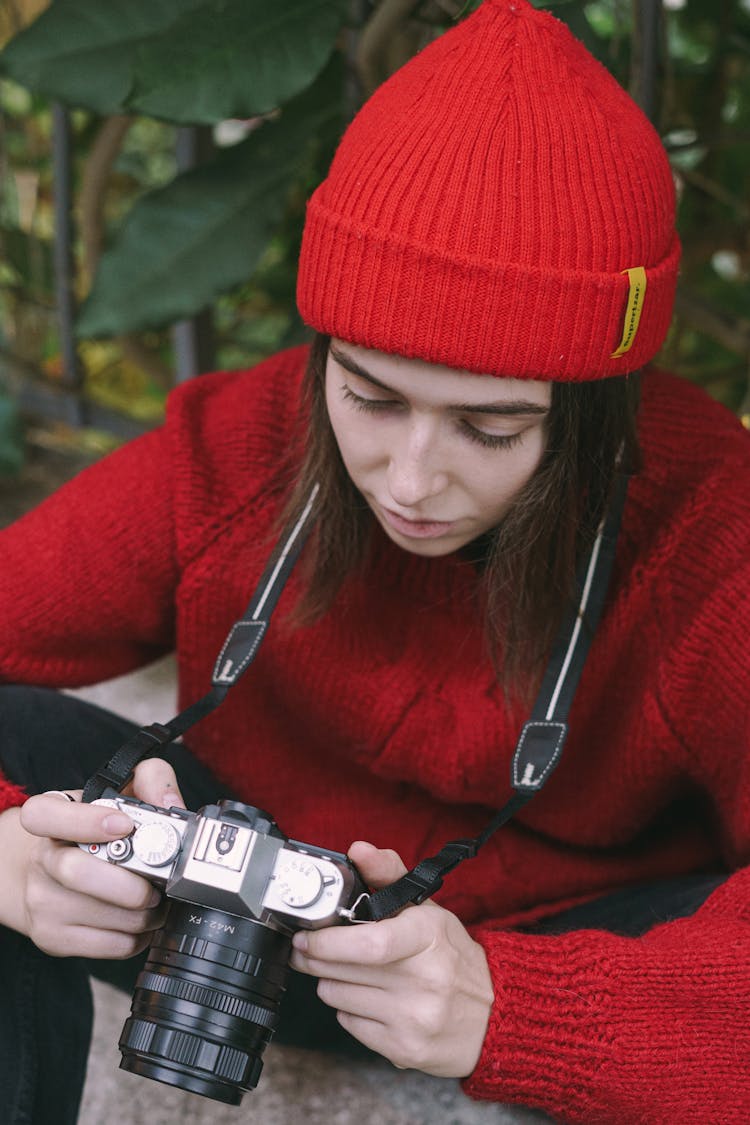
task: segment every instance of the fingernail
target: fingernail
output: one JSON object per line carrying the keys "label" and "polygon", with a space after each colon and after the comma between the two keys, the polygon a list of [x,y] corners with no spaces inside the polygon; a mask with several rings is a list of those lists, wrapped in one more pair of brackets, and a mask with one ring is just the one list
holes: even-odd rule
{"label": "fingernail", "polygon": [[152,891],[152,894],[148,904],[148,908],[154,908],[160,904],[162,897],[160,892],[156,889]]}
{"label": "fingernail", "polygon": [[134,826],[132,821],[123,813],[116,812],[106,816],[102,823],[105,831],[109,834],[119,836],[131,832]]}
{"label": "fingernail", "polygon": [[294,948],[301,952],[306,952],[308,948],[308,939],[307,934],[302,931],[298,931],[293,938],[293,944]]}
{"label": "fingernail", "polygon": [[184,809],[185,806],[183,801],[179,794],[169,789],[163,796],[161,803],[161,807],[165,808],[178,807]]}

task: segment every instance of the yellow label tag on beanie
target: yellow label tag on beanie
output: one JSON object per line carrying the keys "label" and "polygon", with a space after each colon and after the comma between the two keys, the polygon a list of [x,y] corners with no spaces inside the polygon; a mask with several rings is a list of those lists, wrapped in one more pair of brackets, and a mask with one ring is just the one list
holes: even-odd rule
{"label": "yellow label tag on beanie", "polygon": [[611,354],[610,358],[615,358],[621,356],[629,351],[635,339],[639,325],[647,283],[645,267],[635,267],[621,272],[628,274],[629,284],[629,294],[625,314],[622,339],[617,349]]}

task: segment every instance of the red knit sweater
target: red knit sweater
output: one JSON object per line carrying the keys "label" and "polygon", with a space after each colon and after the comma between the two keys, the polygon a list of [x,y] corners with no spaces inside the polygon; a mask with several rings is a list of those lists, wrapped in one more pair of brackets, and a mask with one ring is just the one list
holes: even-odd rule
{"label": "red knit sweater", "polygon": [[[448,879],[438,899],[462,918],[486,950],[497,992],[482,1058],[464,1087],[472,1096],[539,1106],[562,1121],[594,1123],[746,1123],[750,1118],[750,869],[750,755],[748,751],[750,596],[750,439],[730,415],[688,384],[652,372],[646,379],[641,424],[646,469],[630,485],[610,601],[590,654],[571,716],[571,732],[562,763],[544,790],[470,862]],[[509,758],[525,715],[505,709],[485,653],[472,595],[475,575],[471,565],[454,557],[431,560],[404,553],[379,534],[367,574],[349,577],[332,611],[316,625],[295,630],[282,622],[300,581],[293,575],[259,658],[219,710],[191,733],[190,746],[246,800],[272,811],[287,834],[341,850],[357,837],[396,849],[410,866],[454,837],[475,834],[509,794]],[[302,350],[275,357],[251,372],[204,377],[173,393],[165,425],[96,465],[0,536],[0,679],[48,685],[80,685],[125,672],[176,646],[183,706],[208,690],[213,661],[231,623],[242,613],[266,558],[277,504],[272,480],[291,435]],[[659,926],[638,940],[588,930],[555,938],[514,933],[508,926],[633,882],[719,868],[736,872],[692,918]],[[24,794],[0,780],[0,809],[22,801]]]}

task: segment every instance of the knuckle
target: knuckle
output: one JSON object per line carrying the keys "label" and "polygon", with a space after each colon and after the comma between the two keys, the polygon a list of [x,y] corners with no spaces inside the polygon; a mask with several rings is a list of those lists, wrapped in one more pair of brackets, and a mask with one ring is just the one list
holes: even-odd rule
{"label": "knuckle", "polygon": [[446,1002],[442,996],[434,994],[428,994],[420,997],[420,1002],[414,1010],[414,1019],[416,1027],[422,1036],[432,1036],[439,1032],[444,1026],[448,1015]]}
{"label": "knuckle", "polygon": [[402,1069],[423,1069],[427,1062],[427,1054],[422,1042],[416,1034],[408,1032],[403,1029],[389,1056],[394,1065]]}
{"label": "knuckle", "polygon": [[30,797],[21,807],[20,812],[20,824],[26,831],[36,835],[44,816],[44,805],[41,794]]}
{"label": "knuckle", "polygon": [[45,865],[50,874],[60,883],[68,887],[75,887],[80,881],[80,858],[83,854],[77,848],[64,846],[53,847],[45,849]]}
{"label": "knuckle", "polygon": [[400,873],[404,868],[404,864],[398,852],[393,849],[386,849],[385,851],[389,862],[392,868]]}
{"label": "knuckle", "polygon": [[55,951],[55,947],[53,943],[50,939],[49,929],[42,925],[32,923],[29,933],[29,938],[38,949],[47,954],[54,955]]}
{"label": "knuckle", "polygon": [[440,997],[447,995],[451,973],[448,958],[441,954],[437,953],[429,958],[425,958],[420,967],[420,975],[423,988],[427,990],[429,995]]}
{"label": "knuckle", "polygon": [[330,999],[332,990],[329,981],[323,978],[318,980],[316,988],[317,995],[324,1003],[328,1003]]}

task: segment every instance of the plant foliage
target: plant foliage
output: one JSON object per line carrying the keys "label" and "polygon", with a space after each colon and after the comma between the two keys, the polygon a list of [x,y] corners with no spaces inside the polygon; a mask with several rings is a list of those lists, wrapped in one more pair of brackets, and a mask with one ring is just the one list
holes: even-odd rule
{"label": "plant foliage", "polygon": [[[99,137],[111,115],[127,115],[132,123],[97,193],[102,203],[96,215],[78,215],[83,231],[99,223],[98,240],[105,245],[91,289],[82,303],[79,331],[83,338],[149,332],[145,342],[161,358],[169,358],[168,340],[160,330],[211,306],[219,338],[219,362],[250,362],[293,337],[298,328],[292,296],[305,199],[323,174],[345,120],[357,108],[358,42],[365,43],[349,0],[57,0],[11,39],[0,56],[0,100],[13,186],[0,195],[0,332],[12,343],[50,312],[48,97],[74,107],[74,147],[79,188],[90,180],[99,155]],[[750,0],[667,0],[658,87],[658,124],[680,183],[679,222],[685,254],[678,313],[665,353],[666,362],[700,380],[734,408],[742,408],[750,358]],[[626,0],[542,0],[626,86],[638,84],[643,27]],[[379,72],[390,67],[477,5],[450,0],[417,0],[407,20],[402,2],[358,5],[367,32],[377,11],[402,9],[380,47]],[[220,145],[211,158],[189,170],[177,172],[169,155],[174,126],[210,126]],[[34,219],[25,218],[22,196],[29,176],[36,177]],[[55,354],[46,334],[35,358],[54,373]],[[228,120],[243,139],[222,148]]]}

